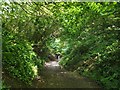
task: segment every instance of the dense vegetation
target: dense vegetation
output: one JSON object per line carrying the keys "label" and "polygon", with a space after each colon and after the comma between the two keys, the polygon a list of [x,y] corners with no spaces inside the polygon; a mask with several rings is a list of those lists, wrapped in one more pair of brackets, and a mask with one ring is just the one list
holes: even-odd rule
{"label": "dense vegetation", "polygon": [[15,78],[19,78],[22,81],[26,82],[26,84],[31,84],[32,80],[38,75],[38,71],[41,71],[45,61],[48,60],[48,55],[53,54],[60,53],[63,59],[60,61],[60,65],[69,70],[76,71],[83,75],[88,76],[100,82],[106,89],[113,88],[120,88],[120,69],[119,65],[120,61],[119,57],[120,49],[119,45],[120,15],[120,2],[100,2],[102,3],[89,2],[83,3],[85,2],[76,2],[72,3],[72,2],[48,3],[33,2],[23,3],[12,2],[10,3],[2,3],[2,21],[3,53],[3,57],[2,61],[3,67],[3,71],[8,73]]}
{"label": "dense vegetation", "polygon": [[[66,30],[66,31],[62,33],[67,34],[64,38],[63,40],[67,39],[69,45],[67,50],[64,56],[62,61],[60,62],[65,68],[69,69],[76,70],[81,74],[92,77],[93,78],[96,80],[100,81],[105,86],[109,88],[113,88],[118,87],[120,86],[119,80],[118,80],[120,73],[119,62],[120,64],[119,56],[118,58],[120,51],[118,46],[119,44],[119,32],[120,28],[118,23],[120,23],[119,21],[120,19],[120,10],[119,6],[120,4],[114,3],[81,3],[81,5],[79,5],[77,4],[79,3],[75,4],[70,8],[68,7],[65,12],[68,11],[69,14],[66,14],[63,13],[66,18],[61,20],[63,20],[64,25],[63,26]],[[74,7],[78,8],[82,7],[82,10],[78,9],[74,9]],[[68,22],[64,22],[65,20]],[[69,16],[71,15],[72,17]]]}

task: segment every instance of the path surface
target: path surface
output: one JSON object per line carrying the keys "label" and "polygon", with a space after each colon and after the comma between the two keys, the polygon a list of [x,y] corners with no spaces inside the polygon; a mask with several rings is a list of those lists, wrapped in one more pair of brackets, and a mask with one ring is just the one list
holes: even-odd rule
{"label": "path surface", "polygon": [[[54,61],[51,61],[45,64],[45,70],[43,70],[41,77],[42,77],[44,81],[44,85],[43,83],[42,88],[100,88],[96,83],[86,78],[85,78],[74,72],[69,72],[65,70],[60,68],[58,62]],[[40,88],[41,87],[39,83],[39,81],[36,86],[38,87],[36,88]]]}

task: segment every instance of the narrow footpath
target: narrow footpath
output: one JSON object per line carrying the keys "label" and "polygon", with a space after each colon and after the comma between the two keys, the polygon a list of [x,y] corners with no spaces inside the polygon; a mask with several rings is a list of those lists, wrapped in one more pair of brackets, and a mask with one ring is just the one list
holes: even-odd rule
{"label": "narrow footpath", "polygon": [[37,88],[41,88],[39,87],[46,88],[96,88],[100,89],[100,88],[97,84],[97,83],[93,81],[79,75],[78,73],[74,72],[70,72],[65,70],[61,68],[60,67],[57,61],[51,61],[47,63],[45,63],[45,71],[44,69],[41,75],[42,79],[44,80],[44,84],[42,86],[38,83],[40,82],[36,83]]}

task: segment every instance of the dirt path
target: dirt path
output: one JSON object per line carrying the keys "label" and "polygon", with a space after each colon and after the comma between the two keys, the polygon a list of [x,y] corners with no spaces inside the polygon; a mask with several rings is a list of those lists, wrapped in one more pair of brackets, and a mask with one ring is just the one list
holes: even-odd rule
{"label": "dirt path", "polygon": [[[77,73],[73,72],[69,72],[65,70],[60,68],[58,64],[59,63],[55,61],[51,61],[51,62],[46,63],[45,68],[42,73],[41,76],[42,77],[44,81],[44,86],[43,84],[42,88],[101,88],[94,82],[93,81],[81,76]],[[36,85],[39,89],[41,86],[39,88],[39,83]]]}

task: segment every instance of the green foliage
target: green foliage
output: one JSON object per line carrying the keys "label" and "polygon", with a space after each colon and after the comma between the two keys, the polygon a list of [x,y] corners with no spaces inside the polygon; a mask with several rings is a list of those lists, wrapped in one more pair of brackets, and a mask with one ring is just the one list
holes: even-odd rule
{"label": "green foliage", "polygon": [[[41,68],[42,65],[44,65],[40,62],[38,63],[38,59],[37,59],[35,54],[32,50],[31,44],[28,41],[24,40],[19,40],[19,38],[12,33],[8,32],[5,30],[3,30],[3,41],[4,39],[3,44],[3,60],[2,65],[3,63],[3,68],[8,71],[9,71],[9,74],[12,75],[14,76],[12,77],[16,77],[25,82],[30,84],[33,79],[37,74],[37,67]],[[39,60],[40,61],[40,58]]]}
{"label": "green foliage", "polygon": [[[41,69],[44,63],[44,59],[46,59],[49,53],[62,53],[62,59],[60,62],[61,65],[67,69],[72,70],[77,70],[81,74],[91,77],[96,80],[103,84],[107,89],[112,88],[116,88],[114,87],[120,88],[119,78],[120,74],[120,69],[119,65],[120,61],[119,56],[120,51],[119,42],[119,35],[120,25],[119,27],[120,19],[120,2],[98,2],[100,3],[92,2],[84,2],[80,3],[76,2],[72,3],[73,2],[50,3],[40,3],[36,2],[26,3],[19,3],[15,2],[13,3],[3,3],[2,8],[3,13],[2,15],[3,21],[2,19],[3,35],[3,67],[12,75],[19,78],[23,81],[30,83],[31,80],[36,76],[37,68]],[[32,44],[37,45],[36,52],[40,57],[38,59],[32,49]],[[57,39],[60,42],[56,42]]]}
{"label": "green foliage", "polygon": [[[75,3],[74,2],[72,6],[71,3],[64,4],[65,9],[63,10],[67,12],[58,13],[62,16],[58,18],[60,18],[64,29],[62,33],[61,40],[65,42],[66,39],[67,45],[66,44],[67,51],[64,52],[65,57],[63,57],[60,63],[61,65],[67,69],[71,70],[76,70],[81,74],[91,77],[96,80],[97,80],[103,84],[107,89],[112,88],[119,88],[120,83],[118,79],[120,74],[120,69],[118,63],[120,63],[120,61],[118,57],[120,52],[119,45],[119,32],[120,28],[118,24],[120,19],[120,15],[118,14],[120,10],[119,5],[120,4],[115,2],[113,3],[79,3],[81,4]],[[70,6],[66,8],[69,4]]]}
{"label": "green foliage", "polygon": [[[33,79],[35,78],[38,73],[38,69],[40,71],[42,68],[44,63],[44,59],[43,57],[44,53],[47,52],[46,47],[47,49],[46,43],[48,38],[49,39],[50,38],[50,34],[54,32],[54,31],[57,27],[53,29],[53,28],[55,21],[52,16],[52,13],[47,9],[45,4],[43,3],[34,3],[36,2],[30,3],[22,3],[12,2],[8,3],[4,2],[2,4],[2,12],[3,12],[1,16],[3,20],[2,21],[3,34],[2,32],[3,40],[3,58],[2,62],[4,70],[10,74],[10,76],[12,76],[16,78],[18,78],[24,82],[30,84]],[[40,56],[40,57],[35,54],[32,47],[34,44],[38,44],[42,47],[37,51],[44,50],[45,52],[42,52],[43,55]]]}
{"label": "green foliage", "polygon": [[5,81],[2,81],[2,86],[1,88],[0,86],[1,90],[9,90],[10,87],[6,85]]}

